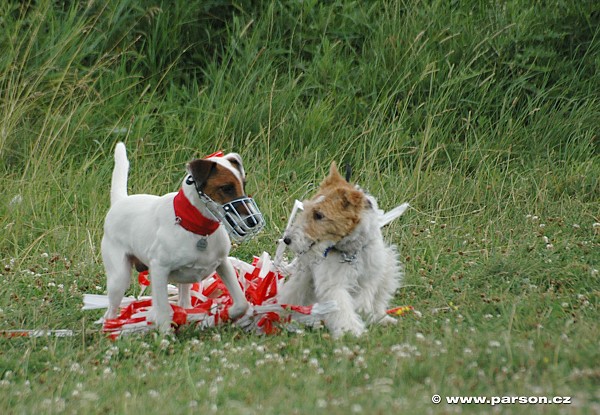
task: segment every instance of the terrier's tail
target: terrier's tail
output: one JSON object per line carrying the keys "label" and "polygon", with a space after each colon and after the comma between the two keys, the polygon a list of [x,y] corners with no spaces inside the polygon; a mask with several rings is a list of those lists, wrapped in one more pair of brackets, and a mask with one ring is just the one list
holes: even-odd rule
{"label": "terrier's tail", "polygon": [[115,164],[112,175],[112,179],[110,195],[111,205],[112,205],[119,200],[128,196],[127,189],[129,162],[127,158],[125,143],[120,142],[116,144],[114,156],[115,160]]}

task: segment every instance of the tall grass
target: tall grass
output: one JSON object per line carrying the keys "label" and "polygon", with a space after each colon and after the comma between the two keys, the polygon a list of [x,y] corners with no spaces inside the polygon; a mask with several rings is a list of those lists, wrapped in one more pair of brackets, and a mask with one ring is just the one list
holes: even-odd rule
{"label": "tall grass", "polygon": [[[12,412],[59,411],[157,412],[152,399],[127,398],[126,393],[148,395],[141,383],[126,381],[127,373],[165,397],[164,375],[186,380],[179,397],[164,407],[178,413],[195,401],[200,411],[224,408],[234,413],[278,413],[293,406],[299,414],[326,409],[330,413],[432,410],[429,398],[435,391],[458,395],[576,395],[573,412],[597,411],[598,266],[600,73],[598,69],[600,13],[595,1],[557,1],[550,6],[539,2],[349,1],[123,1],[43,2],[3,2],[0,6],[0,246],[0,329],[23,327],[75,328],[79,336],[70,340],[0,340],[0,389],[0,407]],[[162,194],[178,188],[185,162],[220,149],[242,153],[249,176],[248,187],[268,219],[267,229],[255,241],[235,249],[234,254],[245,259],[264,250],[272,252],[294,200],[311,195],[333,160],[353,165],[353,180],[375,195],[385,210],[407,200],[414,209],[386,229],[386,237],[401,248],[407,280],[394,304],[413,304],[423,318],[410,317],[395,329],[374,329],[367,338],[334,343],[322,332],[258,339],[232,329],[217,333],[185,333],[168,346],[151,338],[125,340],[113,349],[79,309],[82,293],[104,291],[105,279],[98,249],[108,197],[114,143],[125,140],[131,161],[130,192]],[[246,368],[252,380],[241,380],[238,371]],[[22,400],[34,390],[40,400]],[[565,408],[543,408],[549,414]]]}

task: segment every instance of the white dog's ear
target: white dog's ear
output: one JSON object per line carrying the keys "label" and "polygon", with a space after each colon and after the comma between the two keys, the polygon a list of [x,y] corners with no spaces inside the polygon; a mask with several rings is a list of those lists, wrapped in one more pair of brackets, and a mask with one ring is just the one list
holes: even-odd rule
{"label": "white dog's ear", "polygon": [[201,190],[205,187],[206,182],[216,168],[216,163],[212,161],[204,159],[197,159],[192,161],[187,164],[186,169],[191,176],[193,180],[196,184],[197,189]]}
{"label": "white dog's ear", "polygon": [[244,170],[241,156],[237,153],[230,153],[224,156],[224,158],[230,162],[232,166],[238,170],[243,178],[245,178],[245,172]]}

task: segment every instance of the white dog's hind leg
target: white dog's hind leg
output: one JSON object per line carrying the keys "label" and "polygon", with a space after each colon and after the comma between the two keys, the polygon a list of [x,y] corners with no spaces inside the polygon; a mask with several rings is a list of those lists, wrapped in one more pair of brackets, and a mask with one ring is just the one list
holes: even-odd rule
{"label": "white dog's hind leg", "polygon": [[226,257],[221,264],[217,268],[217,273],[221,278],[229,292],[233,300],[233,304],[229,310],[229,316],[233,321],[245,314],[249,306],[244,293],[241,288],[234,269],[230,261]]}
{"label": "white dog's hind leg", "polygon": [[397,259],[397,255],[396,251],[387,247],[387,255],[381,263],[381,279],[377,285],[372,299],[371,310],[371,314],[369,318],[369,322],[375,324],[395,324],[398,320],[388,315],[387,312],[391,301],[400,285],[402,278],[402,269]]}
{"label": "white dog's hind leg", "polygon": [[104,240],[102,252],[103,260],[107,277],[107,287],[109,306],[104,316],[104,319],[113,319],[117,317],[120,305],[126,291],[130,285],[131,271],[131,266],[128,260],[124,255],[120,256],[114,253],[108,252],[111,250],[107,248],[107,244]]}

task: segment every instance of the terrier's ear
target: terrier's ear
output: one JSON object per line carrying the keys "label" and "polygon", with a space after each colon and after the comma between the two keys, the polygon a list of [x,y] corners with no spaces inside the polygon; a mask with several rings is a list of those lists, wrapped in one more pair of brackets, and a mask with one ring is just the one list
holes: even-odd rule
{"label": "terrier's ear", "polygon": [[345,181],[337,169],[336,163],[332,162],[330,166],[330,170],[329,174],[323,181],[320,186],[321,189],[331,186],[336,186],[340,185],[345,182]]}
{"label": "terrier's ear", "polygon": [[196,184],[196,188],[202,191],[208,179],[216,168],[216,163],[212,161],[204,159],[197,159],[192,161],[187,164],[186,169],[191,176],[193,180]]}
{"label": "terrier's ear", "polygon": [[361,209],[365,207],[365,203],[363,194],[359,191],[355,190],[344,190],[342,194],[343,206],[344,209],[354,208],[355,209]]}
{"label": "terrier's ear", "polygon": [[332,161],[330,168],[329,177],[333,178],[333,177],[337,178],[337,177],[341,178],[341,176],[337,168],[335,161]]}
{"label": "terrier's ear", "polygon": [[348,182],[350,182],[350,180],[352,173],[352,168],[350,164],[351,163],[346,163],[345,166],[345,180]]}
{"label": "terrier's ear", "polygon": [[237,153],[230,153],[224,156],[224,158],[230,162],[234,168],[236,168],[240,173],[243,179],[244,177],[245,179],[245,173],[243,165],[241,156]]}

